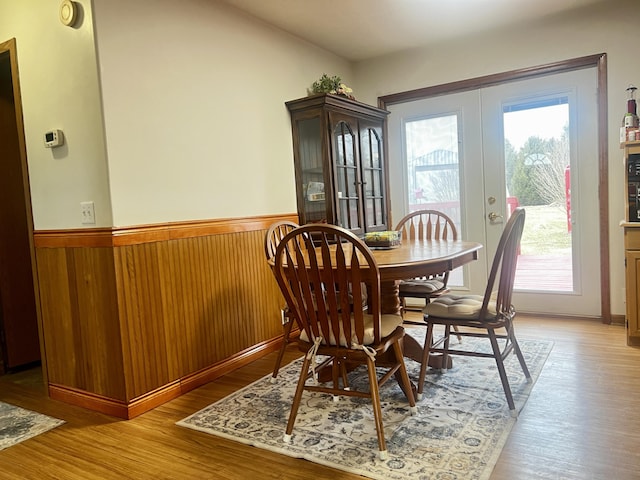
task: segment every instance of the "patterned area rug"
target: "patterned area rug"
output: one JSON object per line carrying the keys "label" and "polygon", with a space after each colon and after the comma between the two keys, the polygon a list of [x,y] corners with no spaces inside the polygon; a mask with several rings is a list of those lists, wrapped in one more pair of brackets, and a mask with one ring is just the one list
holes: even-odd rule
{"label": "patterned area rug", "polygon": [[[515,421],[509,412],[494,359],[455,356],[453,360],[454,367],[445,373],[429,371],[425,385],[423,399],[418,402],[418,415],[409,415],[408,404],[397,383],[392,379],[380,389],[388,454],[386,461],[379,460],[373,413],[368,399],[342,397],[335,403],[329,395],[304,392],[293,432],[292,444],[284,444],[283,438],[301,362],[297,360],[280,370],[276,383],[272,383],[269,375],[176,423],[179,425],[294,457],[300,458],[374,479],[419,480],[439,479],[446,480],[488,479]],[[507,359],[506,366],[517,409],[522,409],[553,345],[551,341],[519,339],[534,382],[527,383],[514,354]],[[464,338],[465,348],[488,349],[488,340]],[[366,370],[356,370],[350,374],[350,382],[355,386],[360,380],[366,382]],[[419,363],[407,359],[406,364],[411,378],[417,380],[419,372]],[[420,337],[425,329],[411,329],[412,336]]]}
{"label": "patterned area rug", "polygon": [[50,430],[64,423],[64,421],[18,407],[6,403],[0,402],[0,450],[10,447],[18,443]]}

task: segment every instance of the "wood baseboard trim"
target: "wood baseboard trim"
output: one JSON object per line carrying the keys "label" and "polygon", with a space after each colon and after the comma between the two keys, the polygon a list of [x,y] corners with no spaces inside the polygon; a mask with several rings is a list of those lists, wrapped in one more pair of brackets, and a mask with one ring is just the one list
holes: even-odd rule
{"label": "wood baseboard trim", "polygon": [[222,376],[246,365],[278,349],[283,341],[281,337],[257,345],[223,361],[191,374],[181,379],[180,386],[183,394],[195,389]]}
{"label": "wood baseboard trim", "polygon": [[126,402],[94,394],[89,392],[54,384],[49,384],[49,394],[51,398],[73,405],[119,418],[126,419],[131,419],[181,395],[180,382],[176,381],[162,387],[130,402]]}
{"label": "wood baseboard trim", "polygon": [[640,347],[640,337],[630,336],[628,336],[627,339],[627,345],[633,347]]}
{"label": "wood baseboard trim", "polygon": [[52,399],[61,401],[73,405],[102,413],[119,418],[127,418],[127,408],[125,403],[107,397],[103,397],[92,393],[60,385],[50,383],[48,386],[49,395]]}
{"label": "wood baseboard trim", "polygon": [[247,365],[257,359],[280,348],[283,341],[283,337],[278,337],[247,349],[225,360],[166,385],[144,395],[127,402],[98,395],[90,392],[54,384],[49,384],[48,388],[50,397],[63,402],[122,419],[132,419],[165,403],[237,369]]}
{"label": "wood baseboard trim", "polygon": [[626,323],[626,319],[625,315],[611,315],[611,324],[618,325],[625,325]]}

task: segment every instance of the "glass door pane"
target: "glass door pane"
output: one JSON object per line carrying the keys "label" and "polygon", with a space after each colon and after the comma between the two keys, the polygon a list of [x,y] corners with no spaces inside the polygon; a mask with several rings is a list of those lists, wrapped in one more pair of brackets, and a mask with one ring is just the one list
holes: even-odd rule
{"label": "glass door pane", "polygon": [[363,233],[360,206],[359,174],[356,160],[356,136],[350,125],[345,122],[338,122],[333,133],[336,184],[337,188],[338,216],[338,225],[358,233]]}
{"label": "glass door pane", "polygon": [[503,106],[503,114],[508,214],[519,205],[526,208],[526,219],[515,281],[515,290],[560,291],[573,292],[571,201],[570,174],[569,110],[568,97],[562,96]]}
{"label": "glass door pane", "polygon": [[386,219],[384,215],[384,187],[383,180],[384,176],[382,158],[382,142],[378,133],[374,127],[366,126],[364,120],[362,120],[360,130],[360,149],[362,176],[362,188],[365,210],[365,224],[367,231],[375,230],[377,226],[381,228],[385,225]]}
{"label": "glass door pane", "polygon": [[297,124],[299,139],[299,152],[301,172],[301,179],[303,187],[302,223],[323,223],[327,221],[327,199],[325,193],[325,174],[322,157],[321,121],[319,117],[298,120]]}
{"label": "glass door pane", "polygon": [[[450,217],[455,223],[459,238],[463,238],[463,229],[460,212],[460,182],[458,142],[458,114],[449,114],[441,116],[418,119],[405,122],[405,145],[407,168],[408,202],[409,212],[426,209],[441,211]],[[450,274],[449,285],[454,286],[464,285],[461,267]]]}

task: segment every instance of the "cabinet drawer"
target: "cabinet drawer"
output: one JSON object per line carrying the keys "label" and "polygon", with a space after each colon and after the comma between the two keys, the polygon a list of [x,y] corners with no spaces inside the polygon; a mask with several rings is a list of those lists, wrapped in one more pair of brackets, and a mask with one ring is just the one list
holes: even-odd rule
{"label": "cabinet drawer", "polygon": [[628,227],[624,229],[624,242],[626,250],[640,250],[640,228]]}

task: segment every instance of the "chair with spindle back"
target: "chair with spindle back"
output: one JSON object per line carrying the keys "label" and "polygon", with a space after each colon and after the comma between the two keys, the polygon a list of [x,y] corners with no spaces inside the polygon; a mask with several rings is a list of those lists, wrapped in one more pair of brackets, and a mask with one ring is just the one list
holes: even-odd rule
{"label": "chair with spindle back", "polygon": [[[513,416],[518,416],[503,361],[511,352],[515,352],[527,381],[531,381],[531,377],[515,335],[513,323],[516,311],[511,303],[518,255],[525,218],[525,209],[520,207],[515,209],[504,228],[493,261],[484,295],[463,295],[445,294],[429,303],[424,310],[424,318],[427,328],[418,387],[418,398],[422,396],[423,388],[430,354],[439,353],[443,355],[442,365],[446,365],[448,354],[493,358],[496,363],[509,408]],[[492,353],[487,353],[481,350],[463,350],[459,348],[454,349],[449,347],[449,338],[452,327],[463,327],[465,331],[459,331],[457,335],[485,338],[489,339]],[[444,337],[434,341],[433,330],[435,325],[444,325]]]}
{"label": "chair with spindle back", "polygon": [[[266,257],[268,262],[273,262],[277,246],[287,233],[300,226],[296,223],[284,220],[276,222],[270,226],[265,236],[264,248]],[[282,309],[283,341],[277,356],[272,375],[272,379],[277,378],[284,354],[289,343],[293,322],[288,307],[285,305]]]}
{"label": "chair with spindle back", "polygon": [[[292,230],[300,226],[292,221],[283,221],[276,222],[270,226],[265,236],[265,240],[264,245],[266,257],[268,262],[273,262],[277,246],[284,236]],[[283,337],[283,342],[278,354],[272,375],[272,382],[277,377],[282,361],[286,349],[291,340],[291,332],[293,325],[288,306],[283,306],[282,311]],[[367,293],[364,287],[361,291],[361,308],[367,309]],[[349,298],[350,303],[353,304],[353,297],[350,293]]]}
{"label": "chair with spindle back", "polygon": [[[413,414],[416,410],[414,397],[404,362],[401,340],[404,336],[403,320],[401,315],[382,315],[380,300],[380,272],[370,249],[353,233],[337,226],[322,224],[309,224],[300,227],[287,234],[277,246],[273,268],[274,274],[291,312],[301,330],[297,346],[305,353],[286,429],[284,440],[289,443],[304,390],[339,395],[369,398],[372,402],[380,456],[383,460],[387,456],[382,417],[379,387],[397,373]],[[367,365],[369,391],[353,390],[349,385],[345,371],[345,366]],[[306,381],[317,372],[316,356],[323,356],[321,367],[331,368],[331,381],[319,384]],[[353,308],[348,297],[340,293],[349,291],[354,298],[362,298],[362,288],[369,288],[368,312],[360,308]],[[383,368],[385,372],[379,379],[376,367]],[[383,361],[375,361],[383,356]],[[312,408],[309,403],[304,408]]]}
{"label": "chair with spindle back", "polygon": [[[457,240],[458,236],[456,227],[452,219],[444,213],[434,210],[425,209],[411,212],[399,221],[395,229],[399,232],[403,241]],[[399,293],[403,314],[406,307],[406,297],[425,299],[425,304],[429,303],[430,299],[448,292],[448,285],[449,271],[437,274],[402,280],[399,285]]]}

